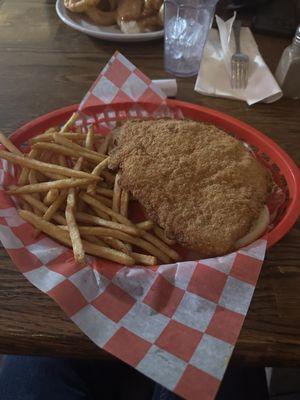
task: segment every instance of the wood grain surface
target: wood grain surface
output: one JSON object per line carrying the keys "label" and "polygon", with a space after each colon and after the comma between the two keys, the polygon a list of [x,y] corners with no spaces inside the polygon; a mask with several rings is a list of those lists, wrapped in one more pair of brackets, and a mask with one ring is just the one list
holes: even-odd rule
{"label": "wood grain surface", "polygon": [[[148,75],[156,79],[169,77],[163,68],[163,42],[117,44],[96,40],[69,28],[60,22],[55,12],[54,1],[30,0],[5,0],[0,2],[0,129],[9,134],[26,122],[40,115],[61,107],[79,102],[88,88],[114,51],[118,49]],[[233,362],[241,364],[270,365],[300,365],[300,232],[298,224],[276,245],[268,252],[253,300],[233,356]],[[52,300],[32,286],[16,269],[2,247],[0,253],[0,353],[31,354],[102,358],[109,357],[86,338]],[[282,99],[273,104],[260,104],[250,107],[241,102],[202,96],[193,91],[195,79],[178,79],[179,89],[177,98],[213,108],[231,115],[254,126],[272,138],[289,153],[296,162],[300,162],[300,101]],[[273,72],[282,51],[288,44],[287,40],[256,35],[261,53]]]}

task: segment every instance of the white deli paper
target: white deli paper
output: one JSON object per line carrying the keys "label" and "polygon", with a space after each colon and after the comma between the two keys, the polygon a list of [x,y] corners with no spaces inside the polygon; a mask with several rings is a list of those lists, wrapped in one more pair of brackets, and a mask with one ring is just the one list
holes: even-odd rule
{"label": "white deli paper", "polygon": [[249,28],[245,27],[241,28],[241,48],[242,52],[248,55],[250,60],[248,85],[246,89],[232,89],[230,82],[230,63],[232,54],[235,52],[235,42],[232,27],[236,14],[226,22],[217,16],[216,19],[219,31],[212,29],[209,34],[208,39],[203,54],[202,60],[195,87],[195,91],[205,95],[242,100],[246,101],[250,105],[260,102],[270,103],[275,101],[282,97],[282,92],[279,86],[262,57],[260,53],[252,33]]}

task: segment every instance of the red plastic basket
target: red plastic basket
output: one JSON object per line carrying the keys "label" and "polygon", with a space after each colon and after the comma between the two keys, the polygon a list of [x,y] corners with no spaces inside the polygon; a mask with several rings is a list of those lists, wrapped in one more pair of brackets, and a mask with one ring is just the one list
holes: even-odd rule
{"label": "red plastic basket", "polygon": [[[271,171],[276,182],[284,192],[286,196],[286,200],[281,206],[273,228],[269,233],[268,240],[268,246],[272,246],[288,232],[296,221],[300,212],[300,202],[299,198],[300,186],[300,173],[298,168],[290,157],[275,143],[271,139],[252,127],[230,116],[214,110],[189,103],[176,100],[168,100],[168,107],[176,109],[180,109],[184,117],[195,120],[214,124],[228,133],[250,145],[253,151],[256,155]],[[78,109],[78,105],[74,105],[50,112],[28,123],[20,128],[11,135],[11,139],[18,146],[24,143],[31,138],[41,133],[51,126],[59,125],[66,121],[71,114]],[[133,105],[128,103],[117,103],[109,105],[101,105],[89,108],[84,112],[90,115],[95,115],[102,112],[106,117],[106,122],[116,120],[116,114],[123,110],[127,111]],[[154,105],[142,103],[142,106],[147,109]],[[115,111],[115,115],[111,117],[110,113],[111,109]]]}

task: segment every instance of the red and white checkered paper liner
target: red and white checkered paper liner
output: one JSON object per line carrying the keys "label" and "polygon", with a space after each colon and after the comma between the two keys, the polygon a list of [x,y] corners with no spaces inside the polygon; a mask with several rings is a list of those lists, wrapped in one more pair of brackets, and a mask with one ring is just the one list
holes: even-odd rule
{"label": "red and white checkered paper liner", "polygon": [[[81,330],[97,345],[132,366],[145,375],[186,399],[210,400],[215,397],[240,331],[251,300],[264,258],[267,243],[265,239],[259,240],[247,247],[225,256],[197,261],[190,261],[152,267],[129,267],[88,256],[85,268],[75,264],[71,250],[42,235],[38,239],[34,239],[32,226],[20,219],[14,203],[5,193],[3,187],[16,182],[14,167],[2,159],[0,166],[0,239],[15,264],[31,283],[54,299]],[[124,117],[162,115],[163,108],[166,116],[171,114],[165,107],[165,97],[158,88],[120,53],[116,53],[101,73],[80,106],[80,112],[90,105],[132,101],[132,107]],[[107,121],[106,128],[118,119],[112,107],[111,122],[108,114],[97,116],[97,122],[100,127]],[[151,115],[136,103],[148,100],[156,104]],[[89,117],[84,116],[82,123],[91,122]]]}

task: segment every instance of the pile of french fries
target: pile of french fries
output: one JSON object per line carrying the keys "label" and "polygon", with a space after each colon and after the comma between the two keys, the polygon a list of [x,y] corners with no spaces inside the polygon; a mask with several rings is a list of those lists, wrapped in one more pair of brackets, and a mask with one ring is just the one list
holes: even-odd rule
{"label": "pile of french fries", "polygon": [[81,128],[75,128],[74,124],[79,117],[76,112],[61,128],[52,127],[29,141],[31,147],[29,152],[24,154],[7,138],[0,133],[0,141],[7,150],[0,150],[0,158],[22,167],[17,186],[8,187],[7,193],[18,198],[20,217],[34,226],[36,237],[42,232],[63,244],[73,249],[74,259],[83,266],[85,262],[85,253],[126,265],[155,265],[159,262],[168,263],[179,260],[179,254],[171,248],[174,242],[167,238],[164,231],[148,219],[136,224],[128,218],[128,211],[131,195],[120,187],[120,173],[109,170],[109,153],[113,145],[112,136],[103,136],[95,134],[91,125],[85,134]]}

